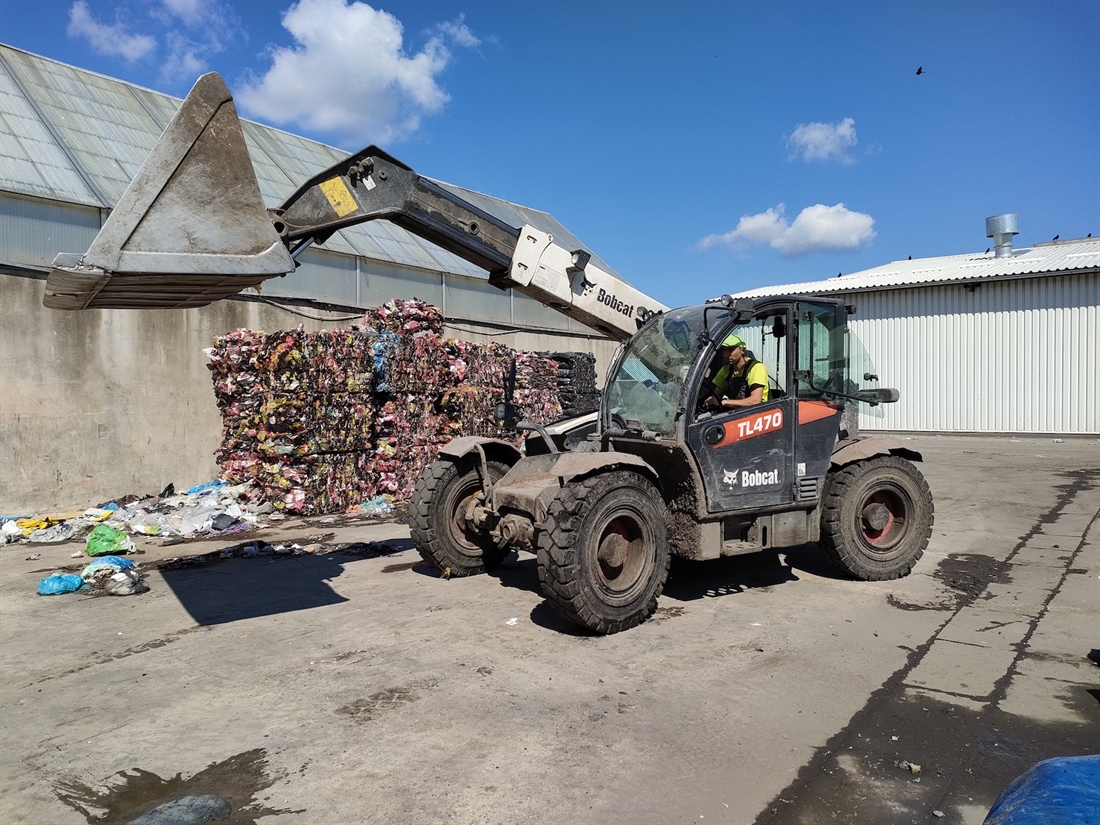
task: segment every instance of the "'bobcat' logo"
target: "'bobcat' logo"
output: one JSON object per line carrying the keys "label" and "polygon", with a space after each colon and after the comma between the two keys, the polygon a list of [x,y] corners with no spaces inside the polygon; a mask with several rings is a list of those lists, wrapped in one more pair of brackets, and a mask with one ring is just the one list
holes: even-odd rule
{"label": "'bobcat' logo", "polygon": [[738,470],[723,470],[724,475],[723,479],[723,483],[731,487],[736,487],[738,484]]}

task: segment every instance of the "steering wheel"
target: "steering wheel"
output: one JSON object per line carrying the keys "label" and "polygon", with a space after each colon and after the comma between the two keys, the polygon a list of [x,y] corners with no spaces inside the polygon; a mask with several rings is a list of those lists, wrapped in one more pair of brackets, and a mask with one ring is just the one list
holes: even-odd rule
{"label": "steering wheel", "polygon": [[696,407],[696,413],[717,411],[721,407],[712,407],[705,404],[705,400],[712,396],[718,398],[720,394],[718,387],[709,377],[703,377],[700,383],[700,390]]}

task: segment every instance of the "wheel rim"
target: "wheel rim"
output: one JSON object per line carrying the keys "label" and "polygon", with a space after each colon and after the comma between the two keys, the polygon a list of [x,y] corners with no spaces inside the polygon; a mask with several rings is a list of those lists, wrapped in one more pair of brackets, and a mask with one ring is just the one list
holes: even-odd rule
{"label": "wheel rim", "polygon": [[909,501],[899,490],[882,488],[870,492],[864,499],[856,515],[858,530],[863,540],[870,549],[879,553],[885,553],[895,548],[904,538],[908,529]]}
{"label": "wheel rim", "polygon": [[613,596],[620,596],[627,593],[643,580],[647,557],[650,551],[645,531],[637,518],[629,514],[619,514],[609,520],[601,531],[596,554],[596,570],[601,587]]}
{"label": "wheel rim", "polygon": [[448,515],[446,529],[452,546],[464,555],[473,558],[482,558],[483,548],[479,542],[484,540],[483,535],[470,527],[466,519],[466,513],[471,500],[482,491],[479,483],[468,483],[457,487],[448,498],[445,511]]}

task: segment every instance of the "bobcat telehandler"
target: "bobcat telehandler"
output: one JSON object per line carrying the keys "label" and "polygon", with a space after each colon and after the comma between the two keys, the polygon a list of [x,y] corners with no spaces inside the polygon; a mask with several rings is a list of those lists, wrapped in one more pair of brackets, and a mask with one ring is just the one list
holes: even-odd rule
{"label": "bobcat telehandler", "polygon": [[[528,434],[524,451],[504,441],[463,436],[444,446],[416,484],[408,519],[419,554],[452,577],[489,571],[512,548],[535,552],[543,593],[562,616],[597,633],[615,633],[651,617],[667,579],[671,555],[700,560],[815,543],[838,568],[861,580],[887,580],[908,574],[927,546],[934,517],[929,487],[913,462],[922,457],[891,438],[858,434],[856,410],[898,400],[897,390],[876,388],[877,376],[846,325],[853,308],[825,297],[722,298],[670,310],[594,264],[588,251],[560,246],[551,233],[490,205],[480,208],[440,183],[425,178],[373,146],[312,177],[276,209],[265,209],[230,93],[216,73],[201,77],[86,253],[57,255],[46,285],[45,306],[62,309],[201,306],[294,270],[296,254],[342,227],[378,218],[391,221],[484,268],[492,284],[521,291],[622,342],[610,366],[598,415],[553,425],[517,422]],[[726,336],[740,335],[769,372],[769,399],[754,407],[715,411],[707,405]],[[496,413],[505,419],[515,415],[507,400]]]}

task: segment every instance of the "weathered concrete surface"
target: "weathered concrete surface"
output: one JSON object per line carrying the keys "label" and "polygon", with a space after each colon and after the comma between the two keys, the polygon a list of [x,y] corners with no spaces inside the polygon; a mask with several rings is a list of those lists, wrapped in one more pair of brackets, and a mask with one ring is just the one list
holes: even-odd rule
{"label": "weathered concrete surface", "polygon": [[[377,557],[347,555],[227,561],[151,573],[152,592],[128,598],[37,597],[34,586],[76,546],[45,548],[39,562],[24,561],[28,545],[0,550],[0,821],[82,823],[105,811],[109,822],[127,822],[154,804],[187,793],[213,793],[233,802],[236,822],[664,823],[717,822],[979,823],[1003,784],[1041,757],[1095,751],[1100,741],[1095,664],[1100,567],[1096,539],[1100,476],[1096,442],[1054,444],[1047,440],[920,437],[938,515],[932,545],[912,576],[893,583],[859,583],[840,578],[812,549],[675,566],[656,618],[633,630],[606,639],[578,634],[554,615],[539,594],[534,558],[524,553],[495,575],[443,582],[416,557],[400,522],[337,530],[335,541],[389,541],[392,551]],[[278,535],[301,537],[324,526],[285,527]],[[149,547],[144,563],[181,550]],[[920,775],[894,763],[919,763]]]}

